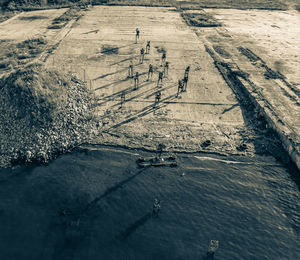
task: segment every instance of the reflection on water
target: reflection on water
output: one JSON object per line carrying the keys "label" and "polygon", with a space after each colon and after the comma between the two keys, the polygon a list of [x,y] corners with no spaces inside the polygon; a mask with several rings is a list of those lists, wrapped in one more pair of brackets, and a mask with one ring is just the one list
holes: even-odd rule
{"label": "reflection on water", "polygon": [[[93,148],[70,153],[60,157],[46,166],[17,167],[13,169],[4,169],[0,173],[0,259],[166,259],[204,259],[210,239],[217,239],[221,243],[214,259],[300,259],[300,196],[298,188],[288,171],[271,157],[227,157],[192,155],[178,155],[178,168],[151,168],[139,169],[135,162],[138,157],[146,153],[128,150],[104,148]],[[161,200],[161,210],[156,218],[151,215],[153,202],[156,197]]]}

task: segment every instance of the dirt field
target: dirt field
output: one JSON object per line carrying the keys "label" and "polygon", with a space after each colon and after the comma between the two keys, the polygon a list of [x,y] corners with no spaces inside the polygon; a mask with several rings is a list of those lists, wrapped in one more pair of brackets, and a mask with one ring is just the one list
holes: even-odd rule
{"label": "dirt field", "polygon": [[287,149],[291,153],[292,149],[298,155],[293,159],[299,166],[300,136],[300,73],[298,69],[299,65],[300,43],[298,35],[300,26],[299,13],[293,10],[285,11],[276,11],[268,12],[263,10],[259,11],[217,10],[208,9],[204,11],[212,14],[222,22],[224,26],[216,30],[194,29],[198,35],[207,45],[212,46],[216,45],[223,48],[224,51],[230,54],[229,57],[225,57],[226,62],[231,62],[237,65],[243,72],[248,73],[249,77],[242,81],[260,105],[269,115],[272,119],[273,128],[278,129],[282,140],[287,136],[289,140],[285,141]]}
{"label": "dirt field", "polygon": [[47,28],[51,23],[53,19],[59,16],[64,13],[68,9],[55,9],[53,10],[45,10],[21,13],[0,24],[0,36],[1,40],[9,40],[20,41],[28,39],[35,37],[40,36],[50,37],[58,33],[54,30],[48,30]]}
{"label": "dirt field", "polygon": [[[53,55],[48,59],[47,66],[54,67],[60,66],[66,71],[71,71],[88,83],[95,92],[101,135],[95,141],[100,143],[126,145],[126,146],[152,148],[161,142],[174,149],[188,149],[192,151],[202,150],[201,144],[208,139],[213,142],[212,150],[235,152],[241,141],[241,135],[237,132],[245,130],[243,116],[234,95],[214,66],[213,61],[205,50],[204,45],[184,22],[179,13],[166,8],[124,7],[106,7],[102,6],[92,8],[78,23],[60,45]],[[163,81],[162,87],[157,88],[158,71],[163,69],[161,59],[161,49],[166,50],[167,59],[170,63],[168,76]],[[191,65],[187,92],[183,93],[180,99],[176,98],[178,79],[183,78],[185,67]],[[133,80],[128,78],[128,68],[130,59],[134,65],[134,71],[140,73],[140,86],[138,90],[133,89]],[[145,55],[145,60],[143,64],[139,64],[139,53],[141,48],[146,46],[147,40],[151,40],[151,47],[150,54]],[[153,109],[155,94],[160,89],[162,96],[157,109]],[[154,73],[152,81],[147,82],[147,73],[150,62],[154,67]],[[126,104],[120,109],[121,91],[126,91]],[[135,44],[135,28],[140,28],[141,34],[139,42]],[[103,53],[102,49],[108,47],[117,50],[117,54]]]}

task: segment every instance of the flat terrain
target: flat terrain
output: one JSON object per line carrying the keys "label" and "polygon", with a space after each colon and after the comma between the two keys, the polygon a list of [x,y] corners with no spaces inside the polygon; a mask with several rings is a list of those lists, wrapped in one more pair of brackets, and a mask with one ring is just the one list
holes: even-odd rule
{"label": "flat terrain", "polygon": [[[293,10],[285,11],[274,11],[270,12],[262,10],[251,11],[231,10],[218,10],[206,9],[204,12],[215,15],[223,24],[222,28],[210,30],[202,29],[195,29],[195,31],[202,40],[214,48],[221,47],[228,55],[224,57],[227,62],[231,62],[235,64],[244,72],[249,73],[248,83],[245,82],[247,88],[264,108],[268,109],[273,116],[273,121],[282,132],[282,136],[289,135],[290,140],[295,143],[294,148],[300,152],[300,73],[298,69],[300,65],[300,41],[298,36],[300,25],[300,13]],[[240,50],[246,50],[246,53]],[[268,74],[271,71],[273,75]]]}
{"label": "flat terrain", "polygon": [[53,19],[59,16],[64,13],[67,9],[56,9],[52,10],[45,10],[29,12],[24,12],[19,14],[0,24],[0,36],[1,40],[8,40],[21,41],[32,38],[42,36],[46,37],[50,37],[56,34],[58,32],[55,30],[48,30],[47,28],[51,23]]}
{"label": "flat terrain", "polygon": [[[201,144],[208,139],[214,143],[212,150],[235,152],[241,141],[241,136],[238,132],[244,130],[244,120],[237,101],[234,95],[214,66],[213,61],[205,50],[204,45],[185,23],[181,18],[179,13],[167,8],[126,7],[114,7],[98,6],[91,9],[77,24],[63,41],[53,55],[48,58],[47,67],[58,67],[76,74],[80,79],[85,79],[95,94],[96,100],[95,104],[100,124],[101,134],[96,142],[103,143],[124,145],[134,147],[154,147],[161,142],[174,149],[188,149],[192,151],[202,150]],[[167,59],[170,63],[168,76],[164,79],[161,87],[157,87],[158,71],[163,70],[161,61],[162,49],[166,51]],[[183,78],[185,68],[191,64],[190,74],[187,91],[182,94],[182,98],[176,98],[178,80]],[[134,66],[134,71],[140,73],[140,86],[138,90],[133,90],[133,80],[128,78],[128,66],[132,59]],[[145,47],[147,40],[151,41],[151,51],[146,56],[143,64],[139,63],[140,48]],[[157,108],[153,109],[155,94],[158,90],[162,93],[161,101]],[[150,62],[155,69],[152,81],[147,81],[147,72]],[[120,109],[121,91],[126,91],[126,104]],[[104,47],[116,48],[118,53],[106,53],[102,51]],[[135,44],[135,28],[140,28],[141,34],[139,41]]]}
{"label": "flat terrain", "polygon": [[250,10],[216,9],[204,9],[207,13],[212,14],[223,23],[227,31],[241,46],[250,48],[259,56],[268,63],[269,66],[283,73],[292,84],[296,85],[300,91],[300,72],[295,68],[299,68],[300,58],[300,39],[298,36],[300,33],[300,13],[294,10],[282,11]]}

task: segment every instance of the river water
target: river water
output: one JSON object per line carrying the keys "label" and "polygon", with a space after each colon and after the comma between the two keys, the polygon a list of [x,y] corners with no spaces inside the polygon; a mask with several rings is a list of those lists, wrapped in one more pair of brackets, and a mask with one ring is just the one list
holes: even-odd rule
{"label": "river water", "polygon": [[[237,259],[300,259],[300,193],[292,172],[282,165],[272,157],[265,156],[245,157],[225,157],[203,154],[178,155],[178,167],[137,168],[136,158],[149,153],[132,150],[90,147],[63,155],[45,166],[28,166],[0,170],[0,260],[27,259],[73,259],[204,259],[210,239],[218,239],[220,244],[214,259],[230,260]],[[161,210],[156,218],[151,214],[154,198],[161,200]]]}

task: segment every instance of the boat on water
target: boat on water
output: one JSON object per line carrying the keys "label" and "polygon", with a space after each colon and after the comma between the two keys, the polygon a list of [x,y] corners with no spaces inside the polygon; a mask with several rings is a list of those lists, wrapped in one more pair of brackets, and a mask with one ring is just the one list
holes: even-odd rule
{"label": "boat on water", "polygon": [[154,167],[165,166],[175,167],[177,166],[176,157],[173,155],[167,155],[165,156],[158,156],[146,157],[142,157],[138,158],[137,163],[139,167],[143,167],[154,166]]}

